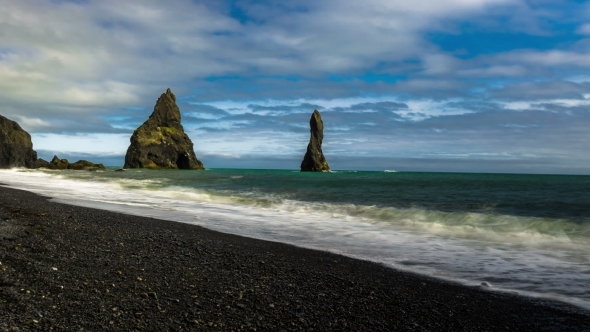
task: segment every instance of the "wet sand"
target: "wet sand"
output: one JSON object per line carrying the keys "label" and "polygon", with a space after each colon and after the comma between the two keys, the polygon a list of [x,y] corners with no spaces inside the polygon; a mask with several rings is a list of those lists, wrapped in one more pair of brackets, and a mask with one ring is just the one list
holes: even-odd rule
{"label": "wet sand", "polygon": [[492,292],[478,287],[468,287],[391,269],[382,265],[309,249],[215,232],[196,226],[50,202],[46,198],[28,192],[0,187],[0,331],[100,331],[199,331],[203,330],[248,331],[306,330],[313,331],[394,331],[398,330],[463,331],[519,330],[524,331],[562,330],[583,331],[590,330],[590,312],[566,304]]}

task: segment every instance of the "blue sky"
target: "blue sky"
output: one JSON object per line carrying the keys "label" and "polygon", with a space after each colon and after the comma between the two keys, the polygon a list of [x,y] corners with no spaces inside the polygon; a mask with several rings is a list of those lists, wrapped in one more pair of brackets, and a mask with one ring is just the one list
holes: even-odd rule
{"label": "blue sky", "polygon": [[85,158],[116,166],[122,165],[131,132],[150,115],[157,97],[169,87],[176,93],[186,132],[194,142],[196,155],[207,167],[298,168],[309,138],[308,119],[315,108],[321,112],[325,125],[324,153],[333,169],[590,174],[590,5],[587,1],[503,0],[407,0],[199,1],[21,1],[2,1],[0,8],[0,114],[17,121],[32,134],[34,146],[41,157]]}

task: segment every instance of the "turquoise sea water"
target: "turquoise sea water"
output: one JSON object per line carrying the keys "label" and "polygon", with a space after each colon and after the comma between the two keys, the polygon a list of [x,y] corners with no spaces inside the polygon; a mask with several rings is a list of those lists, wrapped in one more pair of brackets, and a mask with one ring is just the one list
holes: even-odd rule
{"label": "turquoise sea water", "polygon": [[354,257],[376,261],[393,267],[500,291],[514,291],[525,295],[552,298],[590,308],[590,176],[478,174],[339,171],[328,173],[305,173],[289,170],[261,170],[215,169],[204,171],[166,171],[132,170],[117,173],[111,169],[105,172],[44,171],[18,170],[0,171],[0,182],[53,197],[58,201],[197,224],[211,229],[335,252]]}

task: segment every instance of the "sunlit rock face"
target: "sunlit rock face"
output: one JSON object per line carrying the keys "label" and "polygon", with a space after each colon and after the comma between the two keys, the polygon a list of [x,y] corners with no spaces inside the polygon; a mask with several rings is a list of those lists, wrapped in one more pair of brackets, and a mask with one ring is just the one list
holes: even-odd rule
{"label": "sunlit rock face", "polygon": [[330,171],[329,166],[323,154],[322,149],[323,133],[324,125],[320,113],[315,109],[310,120],[310,132],[311,134],[310,141],[307,147],[307,151],[301,164],[301,171],[324,172]]}
{"label": "sunlit rock face", "polygon": [[36,167],[35,163],[37,159],[37,153],[33,150],[33,146],[30,134],[21,128],[17,122],[10,120],[5,117],[0,115],[0,168],[8,168],[19,167],[34,168]]}
{"label": "sunlit rock face", "polygon": [[179,169],[200,170],[204,169],[203,164],[196,157],[193,147],[193,143],[184,131],[181,121],[180,111],[177,105],[175,96],[169,88],[167,91],[161,95],[157,101],[152,114],[140,127],[136,129],[130,139],[131,143],[126,154],[124,168],[174,169]]}

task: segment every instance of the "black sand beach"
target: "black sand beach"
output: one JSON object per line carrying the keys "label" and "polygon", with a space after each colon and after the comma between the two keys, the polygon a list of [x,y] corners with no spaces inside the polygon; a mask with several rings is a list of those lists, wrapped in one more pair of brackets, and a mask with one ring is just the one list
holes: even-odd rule
{"label": "black sand beach", "polygon": [[307,330],[319,331],[342,330],[367,331],[377,330],[482,331],[515,330],[530,331],[557,330],[590,331],[590,313],[564,304],[490,292],[483,289],[457,285],[398,271],[376,264],[318,251],[214,232],[195,226],[54,203],[32,193],[0,187],[0,331],[98,331],[177,331],[210,330],[253,331]]}

